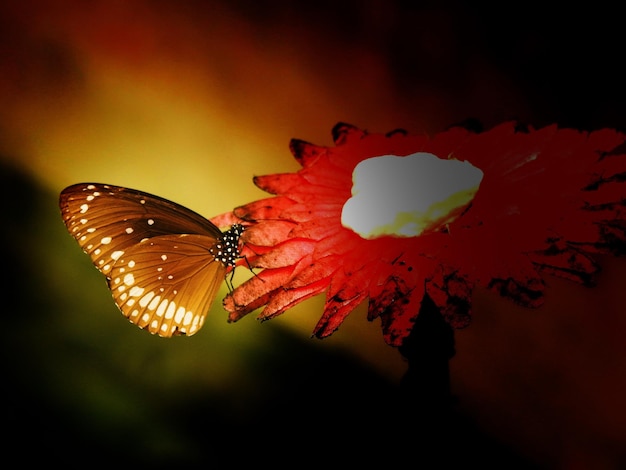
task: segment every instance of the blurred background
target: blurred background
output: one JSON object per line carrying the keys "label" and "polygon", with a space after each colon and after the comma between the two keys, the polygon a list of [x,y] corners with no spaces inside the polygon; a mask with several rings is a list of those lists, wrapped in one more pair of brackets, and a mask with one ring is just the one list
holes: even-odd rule
{"label": "blurred background", "polygon": [[[0,152],[2,204],[3,315],[2,356],[5,396],[6,452],[14,453],[17,444],[33,449],[20,457],[71,463],[84,454],[97,462],[233,464],[247,456],[276,465],[342,458],[347,462],[419,462],[422,443],[410,435],[396,401],[398,385],[407,365],[398,352],[384,344],[378,322],[368,323],[362,307],[331,337],[322,341],[309,338],[322,309],[323,299],[313,299],[262,325],[251,316],[230,325],[218,299],[200,333],[190,338],[160,339],[131,326],[115,308],[103,279],[66,231],[58,210],[58,193],[67,185],[88,180],[152,191],[210,217],[266,195],[252,185],[253,175],[298,171],[287,145],[292,137],[331,146],[330,129],[340,120],[377,133],[403,128],[412,133],[435,133],[469,119],[477,119],[487,128],[512,119],[537,127],[553,123],[585,130],[612,127],[626,132],[626,93],[621,67],[626,43],[618,14],[596,1],[578,11],[549,11],[539,2],[485,6],[471,2],[182,0],[176,1],[0,1]],[[456,354],[450,363],[455,410],[442,446],[460,462],[507,464],[511,468],[626,468],[626,316],[626,260],[600,256],[603,269],[593,289],[550,278],[544,307],[528,311],[480,290],[475,291],[473,325],[456,333]]]}

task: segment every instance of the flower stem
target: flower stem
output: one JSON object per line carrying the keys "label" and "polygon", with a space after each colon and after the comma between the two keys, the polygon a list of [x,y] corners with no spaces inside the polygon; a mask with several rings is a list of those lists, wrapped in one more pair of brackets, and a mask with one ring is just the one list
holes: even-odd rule
{"label": "flower stem", "polygon": [[401,382],[401,387],[404,396],[423,410],[431,410],[436,414],[449,408],[451,401],[449,366],[449,360],[455,355],[454,331],[441,315],[440,311],[429,296],[425,295],[421,305],[420,311],[410,334],[398,349],[408,362],[408,368]]}

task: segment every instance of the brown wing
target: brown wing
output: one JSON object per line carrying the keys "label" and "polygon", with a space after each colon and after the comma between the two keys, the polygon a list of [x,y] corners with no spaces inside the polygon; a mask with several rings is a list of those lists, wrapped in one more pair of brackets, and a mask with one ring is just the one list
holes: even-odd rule
{"label": "brown wing", "polygon": [[196,333],[203,324],[208,311],[224,278],[226,267],[214,258],[208,249],[212,246],[211,239],[201,235],[163,235],[142,242],[127,249],[123,255],[113,263],[108,280],[114,300],[124,315],[134,324],[160,336],[189,335]]}
{"label": "brown wing", "polygon": [[117,186],[92,183],[82,183],[65,188],[61,193],[59,202],[63,218],[68,230],[100,271],[105,274],[115,302],[125,316],[133,323],[155,334],[165,337],[185,334],[190,336],[199,330],[223,280],[228,266],[234,266],[238,253],[238,241],[243,227],[237,226],[224,233],[207,219],[184,207],[160,197],[139,191]]}
{"label": "brown wing", "polygon": [[200,234],[217,241],[222,235],[222,231],[208,220],[195,212],[171,201],[140,191],[117,186],[94,183],[82,183],[70,186],[62,191],[59,201],[63,219],[69,232],[78,242],[81,247],[91,258],[95,266],[105,274],[109,273],[112,265],[128,248],[139,243],[143,240],[162,235],[175,234]]}

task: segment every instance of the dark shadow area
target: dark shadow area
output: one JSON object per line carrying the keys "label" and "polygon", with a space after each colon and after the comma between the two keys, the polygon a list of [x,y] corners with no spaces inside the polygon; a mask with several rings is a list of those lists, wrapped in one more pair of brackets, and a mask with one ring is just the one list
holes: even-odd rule
{"label": "dark shadow area", "polygon": [[[307,462],[342,464],[379,464],[387,466],[402,465],[409,456],[412,463],[429,462],[434,456],[440,463],[491,464],[515,468],[530,468],[524,459],[479,430],[448,401],[448,407],[432,406],[438,397],[407,394],[346,353],[329,353],[315,346],[315,340],[300,338],[281,328],[269,327],[271,348],[254,351],[246,367],[245,382],[226,383],[218,391],[205,384],[202,376],[182,394],[146,384],[144,379],[124,373],[124,366],[105,356],[121,346],[104,335],[84,333],[63,325],[69,307],[100,314],[101,306],[82,304],[83,299],[68,300],[76,289],[69,279],[62,279],[65,259],[71,264],[74,254],[54,252],[66,246],[79,251],[77,245],[58,243],[64,229],[56,207],[56,196],[36,186],[25,174],[3,166],[0,184],[5,219],[1,255],[7,270],[2,284],[4,332],[1,348],[6,409],[3,422],[8,433],[3,442],[5,453],[24,445],[36,450],[21,457],[24,462],[39,460],[70,465],[82,462],[141,464],[194,463],[220,468],[234,463],[269,464],[273,466],[298,466]],[[108,403],[104,410],[84,404]],[[130,331],[143,337],[144,333],[123,324]],[[104,401],[86,396],[104,394]],[[410,387],[419,391],[418,379]],[[162,382],[174,380],[164,375]]]}
{"label": "dark shadow area", "polygon": [[[240,322],[227,339],[209,335],[178,342],[161,341],[125,323],[105,291],[104,282],[66,231],[59,213],[56,194],[39,186],[28,174],[2,163],[0,170],[3,335],[0,344],[5,403],[3,450],[6,457],[17,455],[22,463],[58,463],[70,466],[195,464],[218,469],[242,464],[297,468],[306,465],[331,465],[444,468],[458,464],[500,468],[614,468],[625,467],[623,391],[623,264],[613,263],[602,273],[603,295],[575,296],[581,289],[551,279],[546,309],[522,311],[491,297],[474,302],[473,326],[452,336],[437,316],[425,315],[402,353],[409,359],[403,384],[392,383],[345,351],[320,347],[318,342],[266,321],[258,330],[258,342],[236,337]],[[292,138],[309,140],[311,133],[341,121],[382,133],[401,126],[411,133],[433,134],[460,122],[478,132],[512,119],[529,129],[553,124],[584,130],[611,128],[626,132],[626,89],[620,67],[625,47],[623,20],[615,8],[600,3],[556,9],[542,3],[410,2],[323,1],[319,2],[186,0],[177,2],[114,2],[111,11],[107,2],[42,2],[39,8],[16,2],[0,2],[0,94],[3,98],[0,137],[5,148],[48,149],[78,140],[90,145],[98,139],[80,135],[82,119],[95,128],[110,121],[93,116],[106,111],[128,128],[104,138],[144,147],[152,136],[142,134],[162,127],[144,126],[120,104],[108,108],[109,95],[98,95],[92,111],[81,114],[77,103],[101,92],[90,75],[118,71],[120,95],[133,92],[119,77],[150,81],[150,69],[162,73],[176,98],[192,92],[196,81],[174,80],[191,72],[210,82],[197,89],[199,133],[221,120],[236,128],[231,149],[208,147],[206,164],[214,178],[213,163],[250,150],[251,141],[264,156],[266,142],[256,135],[284,125]],[[129,171],[112,146],[110,164],[122,175]],[[177,157],[152,161],[167,172]],[[69,165],[60,151],[46,165]],[[14,154],[0,156],[0,162],[20,160]],[[80,158],[93,159],[87,148],[80,148]],[[459,372],[449,377],[449,361]],[[291,162],[285,138],[284,159]],[[41,153],[27,162],[37,166]],[[216,86],[216,96],[203,96]]]}

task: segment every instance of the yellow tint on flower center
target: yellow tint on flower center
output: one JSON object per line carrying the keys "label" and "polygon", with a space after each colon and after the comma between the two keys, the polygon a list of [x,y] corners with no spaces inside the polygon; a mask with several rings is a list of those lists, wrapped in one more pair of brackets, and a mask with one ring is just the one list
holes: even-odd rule
{"label": "yellow tint on flower center", "polygon": [[430,153],[421,152],[402,157],[389,155],[370,158],[358,163],[353,172],[352,197],[347,200],[342,209],[342,224],[367,239],[388,236],[412,237],[448,224],[458,217],[471,202],[478,190],[483,177],[483,172],[469,162],[452,159],[442,159]]}

